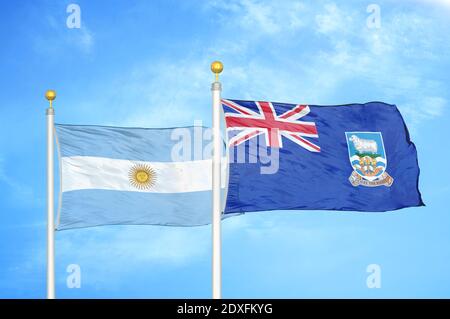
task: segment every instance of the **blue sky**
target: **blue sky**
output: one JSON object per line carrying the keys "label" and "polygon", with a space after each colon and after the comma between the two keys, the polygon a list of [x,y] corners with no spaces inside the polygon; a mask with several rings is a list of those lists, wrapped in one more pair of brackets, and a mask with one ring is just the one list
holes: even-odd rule
{"label": "blue sky", "polygon": [[[68,1],[30,1],[11,2],[2,0],[0,14],[0,120],[0,298],[45,298],[46,211],[45,200],[45,89],[54,88],[58,93],[55,105],[57,123],[160,127],[192,125],[197,119],[210,126],[210,62],[219,58],[225,65],[222,80],[224,97],[315,104],[342,104],[377,100],[396,104],[402,113],[418,150],[421,173],[420,186],[426,206],[381,214],[320,211],[253,213],[223,221],[223,296],[228,298],[401,297],[450,297],[450,234],[448,148],[450,57],[450,0],[397,1],[258,1],[254,0],[200,1],[77,1],[81,9],[81,29],[67,29],[66,24]],[[192,228],[145,226],[108,226],[56,233],[56,276],[58,297],[119,298],[207,298],[211,296],[210,230],[208,226]],[[82,273],[81,289],[69,289],[66,285],[66,266],[79,263]],[[382,287],[370,290],[366,284],[368,264],[380,264]],[[381,11],[381,28],[368,28],[367,5],[378,4]]]}

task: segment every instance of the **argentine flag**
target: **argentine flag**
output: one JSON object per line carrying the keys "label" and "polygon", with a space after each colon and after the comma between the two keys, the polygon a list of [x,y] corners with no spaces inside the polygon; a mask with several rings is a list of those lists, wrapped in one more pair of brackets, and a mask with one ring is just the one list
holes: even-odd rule
{"label": "argentine flag", "polygon": [[211,223],[211,146],[201,138],[202,127],[192,127],[161,129],[107,127],[101,126],[67,125],[55,124],[60,170],[60,198],[57,225],[58,230],[104,225],[125,224],[145,224],[183,226],[205,225]]}

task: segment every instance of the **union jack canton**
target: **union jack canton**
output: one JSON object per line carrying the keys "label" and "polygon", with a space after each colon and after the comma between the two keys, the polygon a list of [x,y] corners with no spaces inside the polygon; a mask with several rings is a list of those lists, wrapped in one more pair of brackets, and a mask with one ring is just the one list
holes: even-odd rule
{"label": "union jack canton", "polygon": [[251,109],[248,101],[237,101],[222,99],[225,119],[228,132],[234,131],[235,134],[229,140],[229,146],[237,146],[245,142],[262,134],[264,134],[266,145],[273,148],[283,148],[283,141],[282,136],[286,138],[309,151],[314,152],[320,152],[320,147],[306,138],[319,138],[315,122],[300,121],[300,119],[309,113],[310,109],[308,105],[295,105],[291,108],[287,110],[283,110],[282,114],[278,115],[277,111],[272,102],[250,102],[256,105],[256,109]]}

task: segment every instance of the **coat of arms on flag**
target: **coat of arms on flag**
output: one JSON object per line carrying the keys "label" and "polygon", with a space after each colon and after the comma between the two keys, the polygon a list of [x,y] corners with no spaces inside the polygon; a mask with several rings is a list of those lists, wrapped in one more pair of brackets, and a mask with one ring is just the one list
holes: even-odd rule
{"label": "coat of arms on flag", "polygon": [[352,185],[356,187],[360,185],[372,187],[384,185],[385,186],[390,187],[394,180],[386,171],[387,165],[387,158],[381,132],[345,132],[349,154],[350,162],[354,170],[349,178]]}

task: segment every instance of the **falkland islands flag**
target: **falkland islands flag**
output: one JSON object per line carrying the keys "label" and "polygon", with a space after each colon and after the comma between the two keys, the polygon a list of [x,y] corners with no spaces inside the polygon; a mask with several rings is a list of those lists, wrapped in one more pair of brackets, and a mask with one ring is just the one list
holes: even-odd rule
{"label": "falkland islands flag", "polygon": [[61,198],[57,226],[58,230],[102,225],[125,224],[147,224],[185,226],[203,225],[211,222],[211,155],[207,152],[208,143],[202,143],[199,150],[200,156],[196,156],[191,148],[192,137],[197,135],[196,130],[202,127],[191,127],[168,129],[123,128],[113,127],[65,125],[56,124],[57,142],[60,158]]}
{"label": "falkland islands flag", "polygon": [[340,210],[363,211],[386,211],[423,205],[418,186],[419,170],[415,146],[410,140],[407,128],[396,106],[379,102],[330,106],[324,106],[233,100],[222,100],[229,141],[229,180],[225,213],[273,210]]}

